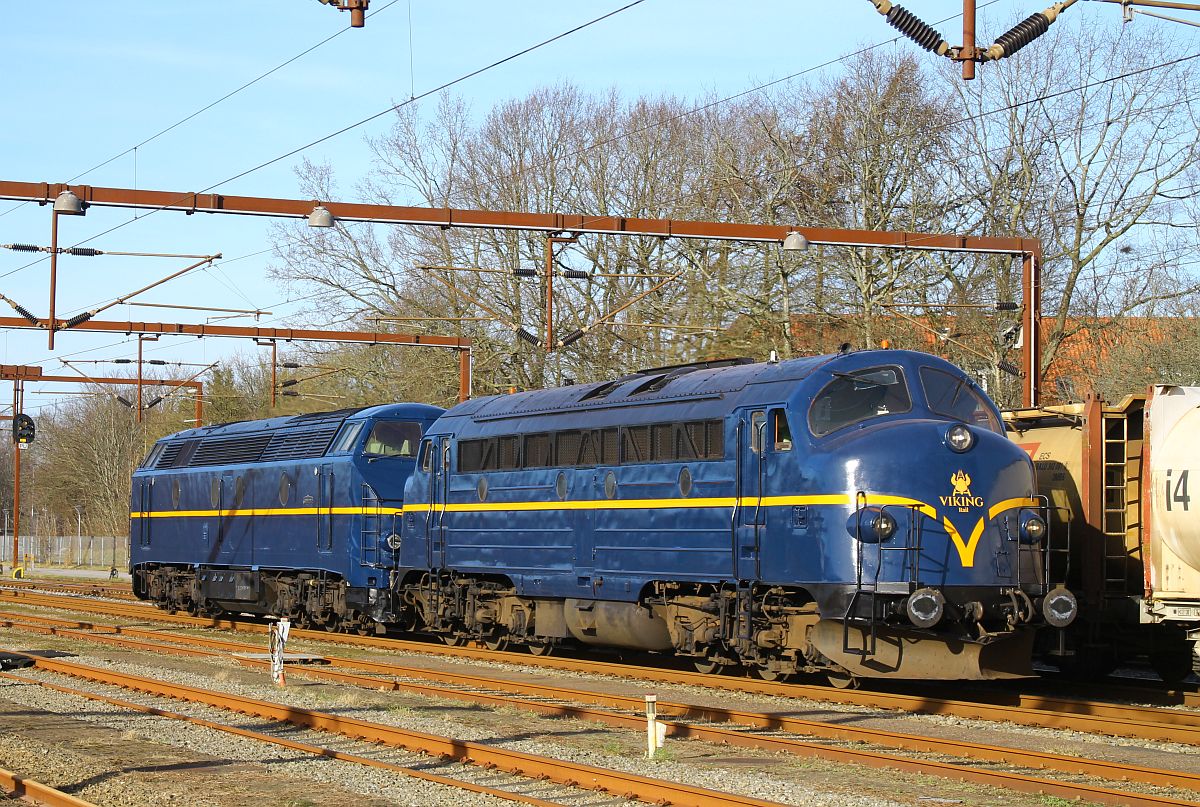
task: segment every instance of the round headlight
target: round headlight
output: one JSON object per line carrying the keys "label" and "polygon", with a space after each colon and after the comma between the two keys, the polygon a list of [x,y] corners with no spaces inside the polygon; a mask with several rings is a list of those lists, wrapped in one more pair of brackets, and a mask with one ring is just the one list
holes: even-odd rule
{"label": "round headlight", "polygon": [[884,511],[879,511],[878,515],[872,520],[871,526],[880,542],[885,541],[892,537],[896,530],[897,525],[895,519]]}
{"label": "round headlight", "polygon": [[1042,542],[1046,536],[1047,530],[1046,522],[1039,515],[1029,515],[1024,521],[1021,526],[1021,536],[1024,543],[1031,544],[1037,544]]}
{"label": "round headlight", "polygon": [[975,441],[974,435],[968,427],[963,424],[955,424],[947,431],[945,440],[947,445],[955,452],[962,453],[971,449]]}
{"label": "round headlight", "polygon": [[1063,628],[1072,623],[1078,613],[1078,605],[1076,597],[1066,588],[1059,586],[1052,590],[1044,599],[1042,603],[1042,611],[1047,624],[1057,628]]}
{"label": "round headlight", "polygon": [[910,595],[906,604],[906,612],[912,624],[920,628],[928,629],[936,625],[942,618],[944,614],[945,600],[941,592],[931,588],[922,588]]}

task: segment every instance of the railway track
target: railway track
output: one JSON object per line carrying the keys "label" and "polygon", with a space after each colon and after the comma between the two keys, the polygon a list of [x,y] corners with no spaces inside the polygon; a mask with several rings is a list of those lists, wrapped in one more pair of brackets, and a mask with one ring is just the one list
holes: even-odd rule
{"label": "railway track", "polygon": [[[1200,746],[1200,714],[1181,710],[1119,704],[1062,697],[971,688],[971,701],[940,697],[924,689],[918,694],[879,690],[841,690],[828,687],[701,674],[693,672],[562,657],[541,657],[469,647],[449,647],[426,642],[293,629],[292,638],[378,649],[457,657],[620,677],[834,703],[1017,724]],[[170,614],[144,604],[90,601],[74,597],[9,590],[0,592],[0,602],[61,609],[190,627],[227,629],[237,632],[263,634],[268,630],[266,624]]]}
{"label": "railway track", "polygon": [[237,716],[237,726],[117,698],[101,693],[70,688],[15,673],[0,673],[4,679],[51,687],[58,691],[149,714],[192,723],[323,757],[362,764],[527,804],[548,805],[560,803],[493,786],[476,784],[326,747],[273,736],[270,732],[243,728],[244,717],[347,737],[359,743],[382,745],[440,759],[444,762],[464,763],[521,778],[527,787],[548,780],[569,789],[593,790],[643,802],[694,807],[768,807],[777,803],[531,754],[491,745],[414,731],[355,718],[239,696],[66,661],[30,656],[35,670],[168,699],[209,707]]}
{"label": "railway track", "polygon": [[47,807],[96,807],[92,803],[83,800],[49,786],[21,776],[0,767],[0,799],[20,799]]}
{"label": "railway track", "polygon": [[[1052,754],[803,720],[781,715],[762,714],[659,701],[660,715],[675,718],[665,721],[669,735],[773,752],[947,777],[1000,788],[1114,804],[1145,805],[1182,805],[1194,802],[1083,784],[1053,781],[1014,771],[998,771],[981,765],[992,764],[1143,783],[1200,793],[1200,774],[1156,769]],[[642,699],[507,680],[470,673],[440,671],[374,661],[324,656],[331,669],[293,667],[292,675],[376,690],[403,690],[423,695],[526,710],[542,714],[587,720],[637,731],[645,729],[645,719],[639,715]],[[68,621],[42,617],[25,620],[0,613],[0,625],[76,639],[106,643],[162,655],[169,653],[218,657],[258,651],[260,647],[220,639],[177,635],[136,628],[79,629]],[[862,748],[862,744],[921,755],[916,759]],[[849,748],[814,744],[814,740],[850,741],[861,747]],[[930,754],[971,761],[930,761]],[[241,663],[265,666],[265,662],[242,658]]]}
{"label": "railway track", "polygon": [[129,584],[96,581],[74,582],[51,579],[17,579],[0,581],[0,590],[39,591],[56,593],[75,594],[80,596],[137,601]]}

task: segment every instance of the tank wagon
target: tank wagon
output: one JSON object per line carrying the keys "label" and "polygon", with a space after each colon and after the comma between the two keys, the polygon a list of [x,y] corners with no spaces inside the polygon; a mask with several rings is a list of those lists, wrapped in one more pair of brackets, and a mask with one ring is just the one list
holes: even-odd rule
{"label": "tank wagon", "polygon": [[1200,667],[1196,649],[1200,634],[1200,495],[1200,457],[1200,387],[1156,386],[1111,405],[1092,395],[1080,404],[1004,413],[1010,437],[1030,454],[1036,466],[1040,493],[1049,499],[1051,539],[1057,546],[1069,546],[1069,567],[1062,572],[1080,599],[1080,618],[1065,632],[1045,641],[1044,654],[1065,672],[1091,676],[1106,675],[1121,663],[1143,655],[1164,680],[1175,683]]}
{"label": "tank wagon", "polygon": [[444,410],[420,404],[398,404],[190,429],[159,440],[132,478],[130,562],[134,593],[167,609],[210,615],[226,611],[287,616],[303,625],[371,631],[392,620],[390,586],[405,482],[412,471],[422,434]]}
{"label": "tank wagon", "polygon": [[408,482],[393,593],[405,626],[456,641],[476,638],[496,647],[516,643],[542,654],[565,642],[679,654],[708,672],[739,664],[768,677],[825,670],[837,684],[859,677],[988,678],[1027,674],[1035,625],[1067,626],[1077,613],[1074,596],[1047,576],[1045,503],[1036,497],[1033,465],[1026,453],[1006,439],[998,409],[961,370],[935,357],[908,351],[866,351],[765,363],[737,360],[648,369],[615,380],[470,400],[447,411],[426,433],[417,468]]}

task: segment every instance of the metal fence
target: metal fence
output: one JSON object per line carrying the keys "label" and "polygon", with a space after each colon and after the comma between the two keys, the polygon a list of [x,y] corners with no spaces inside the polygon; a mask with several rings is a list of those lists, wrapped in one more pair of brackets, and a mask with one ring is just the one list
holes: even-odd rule
{"label": "metal fence", "polygon": [[[119,570],[126,570],[128,563],[128,536],[94,536],[77,534],[73,535],[47,536],[41,535],[19,537],[19,564],[28,567],[58,567],[107,569],[114,566]],[[12,567],[13,542],[12,535],[6,532],[0,540],[0,562],[7,569]]]}

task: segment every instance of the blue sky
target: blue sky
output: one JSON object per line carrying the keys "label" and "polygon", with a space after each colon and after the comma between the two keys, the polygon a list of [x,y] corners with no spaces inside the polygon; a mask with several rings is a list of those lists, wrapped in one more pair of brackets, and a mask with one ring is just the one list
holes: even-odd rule
{"label": "blue sky", "polygon": [[[300,155],[221,185],[222,181],[405,100],[626,4],[621,0],[582,3],[373,0],[365,29],[347,30],[350,17],[312,0],[223,2],[61,0],[57,2],[4,3],[0,8],[0,48],[7,74],[1,87],[0,179],[188,191],[207,189],[229,194],[292,197],[300,195],[292,171]],[[591,91],[617,86],[626,96],[728,94],[818,65],[894,34],[867,0],[743,2],[647,0],[625,12],[452,88],[480,113],[501,101],[565,79]],[[272,310],[265,325],[297,324],[285,292],[266,278],[269,221],[258,218],[161,213],[132,221],[132,212],[94,207],[85,218],[60,218],[60,242],[111,250],[225,255],[225,261],[137,298],[147,301]],[[187,265],[187,260],[65,257],[59,261],[58,312],[68,316],[137,288]],[[52,355],[43,333],[9,332],[0,336],[4,364],[42,364],[48,372],[60,372],[59,357],[106,359],[135,355],[135,341],[118,335],[60,333]],[[48,308],[48,264],[26,254],[0,249],[0,292],[43,316]],[[350,188],[371,166],[364,138],[387,131],[387,116],[304,152],[303,157],[333,165],[342,188]],[[49,209],[0,201],[0,243],[49,244]],[[251,346],[234,340],[163,339],[147,354],[170,361],[212,361]],[[1047,0],[997,0],[981,11],[980,41],[1045,6]],[[341,30],[332,40],[215,107],[101,168],[88,171]],[[117,306],[99,318],[198,322],[204,313]],[[905,6],[930,23],[962,12],[959,0],[909,0]],[[1118,6],[1082,2],[1069,11],[1108,25],[1121,25]],[[957,19],[938,26],[950,41],[958,42]],[[32,396],[26,409],[44,405],[52,398]],[[117,370],[83,365],[89,373]],[[1166,25],[1142,17],[1138,25]]]}

